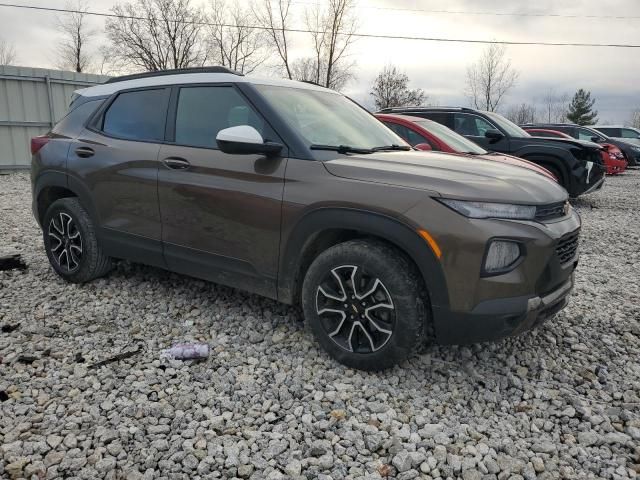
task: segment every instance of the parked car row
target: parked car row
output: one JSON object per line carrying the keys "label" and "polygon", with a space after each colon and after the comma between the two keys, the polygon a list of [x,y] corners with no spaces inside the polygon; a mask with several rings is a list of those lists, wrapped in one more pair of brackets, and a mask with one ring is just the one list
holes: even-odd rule
{"label": "parked car row", "polygon": [[[464,109],[416,109],[406,113],[445,125],[482,145],[482,149],[429,121],[384,118],[392,130],[340,93],[307,83],[247,77],[219,66],[121,77],[77,92],[68,113],[49,133],[32,141],[33,214],[42,228],[44,248],[54,271],[67,282],[84,283],[107,274],[116,260],[126,259],[209,280],[301,306],[306,322],[320,345],[335,359],[351,367],[373,370],[389,367],[409,357],[427,341],[466,343],[494,339],[521,333],[551,318],[567,304],[578,262],[581,221],[567,199],[602,187],[604,169],[598,145],[577,140],[536,138],[496,115]],[[395,132],[402,126],[410,127],[405,137],[425,152],[415,149]]]}
{"label": "parked car row", "polygon": [[[606,174],[613,175],[622,173],[626,170],[628,163],[624,154],[617,146],[609,143],[602,143],[602,152],[601,152],[606,169]],[[524,129],[529,133],[534,136],[553,138],[574,138],[567,134],[556,130],[538,128],[534,128],[525,126]]]}
{"label": "parked car row", "polygon": [[472,141],[485,150],[507,154],[535,163],[550,172],[569,193],[572,198],[598,190],[603,186],[606,168],[601,153],[602,147],[590,141],[575,139],[534,137],[518,126],[496,113],[466,108],[431,107],[400,107],[381,110],[381,114],[400,114],[429,119],[445,126]]}
{"label": "parked car row", "polygon": [[640,165],[640,146],[618,138],[613,138],[606,135],[594,127],[581,126],[572,124],[556,123],[538,123],[536,124],[530,124],[522,125],[523,128],[528,129],[534,128],[548,129],[564,133],[573,138],[593,142],[602,145],[614,145],[623,152],[624,158],[630,166],[636,166]]}

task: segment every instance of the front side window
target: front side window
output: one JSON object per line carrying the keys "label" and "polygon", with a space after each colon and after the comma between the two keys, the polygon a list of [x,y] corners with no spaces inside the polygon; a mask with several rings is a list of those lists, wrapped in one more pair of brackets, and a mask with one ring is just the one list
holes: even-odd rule
{"label": "front side window", "polygon": [[597,138],[599,142],[600,141],[603,140],[600,136],[593,132],[587,129],[582,128],[578,128],[578,140],[593,141]]}
{"label": "front side window", "polygon": [[304,88],[295,88],[267,85],[256,85],[257,89],[275,110],[293,130],[297,131],[308,146],[316,145],[347,146],[364,149],[368,149],[396,144],[406,145],[404,141],[385,126],[368,112],[344,96],[334,92]]}
{"label": "front side window", "polygon": [[496,127],[482,118],[475,115],[462,113],[460,114],[455,114],[454,119],[455,127],[455,131],[462,135],[469,136],[483,137],[487,130],[495,129]]}
{"label": "front side window", "polygon": [[639,139],[640,137],[640,132],[630,129],[622,129],[622,138],[630,138]]}
{"label": "front side window", "polygon": [[166,89],[152,89],[120,93],[104,114],[102,130],[106,134],[124,139],[148,141],[160,141],[164,140],[164,135],[168,97]]}
{"label": "front side window", "polygon": [[247,125],[254,127],[266,140],[274,140],[264,121],[249,104],[245,98],[232,86],[205,86],[201,87],[185,87],[181,88],[178,99],[175,127],[175,144],[208,148],[217,148],[216,138],[219,131],[228,128],[236,126]]}

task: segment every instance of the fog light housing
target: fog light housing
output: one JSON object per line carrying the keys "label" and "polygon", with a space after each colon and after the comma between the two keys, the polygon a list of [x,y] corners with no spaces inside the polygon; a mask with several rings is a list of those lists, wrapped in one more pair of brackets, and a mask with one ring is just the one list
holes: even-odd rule
{"label": "fog light housing", "polygon": [[519,261],[523,253],[522,245],[518,242],[507,240],[492,240],[489,245],[486,252],[483,268],[486,275],[493,275],[505,273],[513,269]]}

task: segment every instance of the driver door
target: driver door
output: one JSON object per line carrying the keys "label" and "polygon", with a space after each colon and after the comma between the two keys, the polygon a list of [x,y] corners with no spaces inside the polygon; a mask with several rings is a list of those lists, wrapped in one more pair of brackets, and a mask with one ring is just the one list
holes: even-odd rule
{"label": "driver door", "polygon": [[495,151],[503,153],[509,153],[509,139],[505,136],[497,141],[488,139],[484,134],[489,130],[499,130],[496,126],[478,115],[467,113],[454,113],[454,130],[488,151]]}
{"label": "driver door", "polygon": [[216,137],[220,130],[238,125],[251,125],[266,139],[280,141],[262,117],[233,85],[177,86],[172,93],[169,123],[169,143],[162,146],[159,155],[160,163],[158,179],[159,200],[162,224],[162,239],[166,263],[171,270],[273,297],[275,293],[280,234],[280,222],[286,158],[279,156],[225,154],[217,148]]}

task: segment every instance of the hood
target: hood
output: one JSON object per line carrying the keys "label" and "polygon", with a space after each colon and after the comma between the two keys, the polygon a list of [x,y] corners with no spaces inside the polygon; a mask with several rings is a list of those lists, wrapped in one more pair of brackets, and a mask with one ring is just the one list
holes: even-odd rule
{"label": "hood", "polygon": [[558,181],[553,174],[543,167],[530,161],[509,155],[497,153],[492,153],[480,156],[477,158],[482,158],[487,160],[494,161],[530,169],[555,181]]}
{"label": "hood", "polygon": [[563,138],[539,137],[533,136],[531,137],[526,137],[518,138],[518,140],[531,145],[538,145],[542,144],[547,145],[561,145],[565,147],[577,147],[600,150],[601,146],[593,142],[583,140]]}
{"label": "hood", "polygon": [[554,181],[541,175],[534,170],[497,161],[488,161],[484,158],[429,152],[402,151],[398,152],[379,152],[372,154],[346,156],[323,162],[327,170],[333,175],[356,180],[394,185],[423,190],[434,196],[444,196],[449,198],[493,202],[536,205],[554,203],[564,201],[568,198],[567,192]]}

